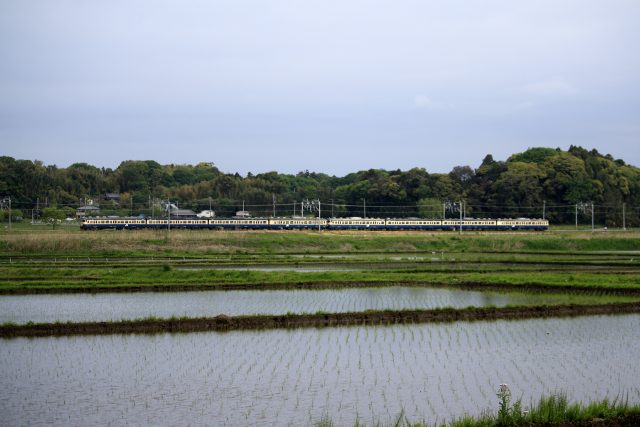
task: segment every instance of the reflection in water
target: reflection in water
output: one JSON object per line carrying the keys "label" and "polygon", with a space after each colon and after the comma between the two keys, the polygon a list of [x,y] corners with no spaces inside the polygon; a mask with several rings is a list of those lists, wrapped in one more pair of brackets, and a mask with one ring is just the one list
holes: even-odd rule
{"label": "reflection in water", "polygon": [[631,403],[640,403],[640,364],[636,363],[640,347],[640,315],[442,324],[349,327],[212,333],[88,336],[0,340],[0,425],[228,425],[308,425],[328,414],[337,425],[353,425],[356,419],[371,426],[376,420],[387,424],[402,411],[409,420],[433,423],[498,407],[495,395],[498,385],[505,382],[525,406],[543,394],[565,391],[572,400],[581,401],[608,398],[626,398]]}

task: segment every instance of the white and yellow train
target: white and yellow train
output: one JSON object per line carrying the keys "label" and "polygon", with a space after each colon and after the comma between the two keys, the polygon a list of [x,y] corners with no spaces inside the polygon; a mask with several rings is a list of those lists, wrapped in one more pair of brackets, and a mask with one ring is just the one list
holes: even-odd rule
{"label": "white and yellow train", "polygon": [[400,230],[453,231],[458,230],[477,231],[525,230],[538,231],[548,230],[549,220],[520,218],[516,219],[476,219],[472,218],[439,220],[407,218],[402,219],[358,218],[223,218],[199,219],[159,219],[127,218],[120,217],[116,218],[86,218],[81,225],[81,229],[86,230],[111,229],[166,229],[174,228],[187,229],[265,229],[272,230],[315,229],[338,230]]}

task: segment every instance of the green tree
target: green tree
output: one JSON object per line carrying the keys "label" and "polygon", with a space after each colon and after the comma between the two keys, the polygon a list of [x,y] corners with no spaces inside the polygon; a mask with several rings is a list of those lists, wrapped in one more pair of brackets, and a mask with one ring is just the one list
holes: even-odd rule
{"label": "green tree", "polygon": [[66,218],[66,214],[64,210],[57,207],[48,207],[43,210],[42,216],[46,222],[51,224],[53,229],[59,224]]}
{"label": "green tree", "polygon": [[423,198],[418,201],[418,210],[420,217],[432,219],[442,219],[442,215],[443,211],[442,208],[442,204],[440,200],[433,198]]}
{"label": "green tree", "polygon": [[508,216],[515,217],[532,216],[534,217],[541,216],[542,198],[542,191],[541,183],[545,176],[545,172],[540,166],[535,163],[515,162],[510,162],[507,167],[507,171],[503,172],[493,185],[493,191],[495,195],[495,199],[504,209]]}

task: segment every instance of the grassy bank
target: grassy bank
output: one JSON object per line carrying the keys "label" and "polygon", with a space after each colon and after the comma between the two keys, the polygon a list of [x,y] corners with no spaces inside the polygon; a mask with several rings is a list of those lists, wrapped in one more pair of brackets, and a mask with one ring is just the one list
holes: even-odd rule
{"label": "grassy bank", "polygon": [[454,268],[437,271],[421,268],[406,270],[384,270],[366,269],[351,271],[296,272],[294,267],[291,271],[266,271],[210,269],[180,269],[165,265],[155,267],[103,266],[99,267],[85,266],[81,268],[66,266],[54,268],[50,267],[10,266],[0,266],[0,293],[91,292],[106,292],[119,290],[140,291],[175,291],[217,289],[299,288],[324,286],[329,287],[395,285],[399,284],[440,286],[444,285],[463,286],[477,286],[531,289],[547,288],[551,291],[565,290],[618,292],[635,293],[640,292],[640,276],[633,270],[625,273],[594,271],[542,271],[538,270],[462,272]]}
{"label": "grassy bank", "polygon": [[[564,394],[543,397],[526,410],[521,401],[512,402],[500,397],[499,391],[500,407],[496,413],[489,412],[477,417],[466,416],[448,423],[431,424],[422,422],[413,422],[400,414],[390,426],[399,427],[480,427],[541,426],[588,427],[592,426],[609,427],[636,426],[640,425],[640,404],[630,404],[623,400],[605,400],[588,403],[570,403]],[[328,417],[314,425],[316,427],[334,427],[334,423]],[[357,422],[353,426],[366,427],[363,423]],[[383,425],[376,422],[377,427]]]}
{"label": "grassy bank", "polygon": [[447,308],[428,310],[390,310],[344,313],[327,313],[272,315],[220,316],[197,318],[152,318],[107,322],[30,323],[24,325],[8,324],[0,324],[0,337],[60,336],[65,335],[98,335],[102,334],[219,331],[314,327],[328,327],[358,325],[384,325],[406,323],[423,323],[514,319],[518,320],[551,317],[567,317],[618,314],[640,313],[640,302],[606,304],[534,306],[468,308],[460,309]]}
{"label": "grassy bank", "polygon": [[555,232],[541,233],[480,233],[472,232],[460,234],[448,232],[345,232],[325,231],[321,232],[283,231],[243,231],[175,230],[170,232],[149,230],[84,232],[40,229],[0,233],[0,256],[28,255],[33,256],[143,256],[153,253],[157,255],[176,256],[196,254],[203,256],[244,253],[251,254],[294,254],[317,253],[335,254],[372,252],[376,253],[427,252],[532,252],[635,251],[640,250],[640,232],[574,233]]}

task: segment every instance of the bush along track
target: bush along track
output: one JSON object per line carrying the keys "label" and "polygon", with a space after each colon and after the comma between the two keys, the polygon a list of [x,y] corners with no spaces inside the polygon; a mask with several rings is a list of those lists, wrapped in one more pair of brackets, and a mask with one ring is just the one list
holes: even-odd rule
{"label": "bush along track", "polygon": [[150,318],[109,322],[88,322],[8,324],[0,325],[0,337],[48,336],[113,334],[118,333],[150,333],[212,331],[225,331],[249,329],[265,329],[311,327],[326,327],[356,325],[385,325],[407,323],[452,322],[456,321],[511,320],[551,317],[573,317],[578,316],[640,313],[640,302],[586,305],[522,306],[498,308],[494,307],[457,309],[447,308],[431,310],[392,310],[345,313],[330,313],[233,316],[219,315],[215,317],[193,318]]}

